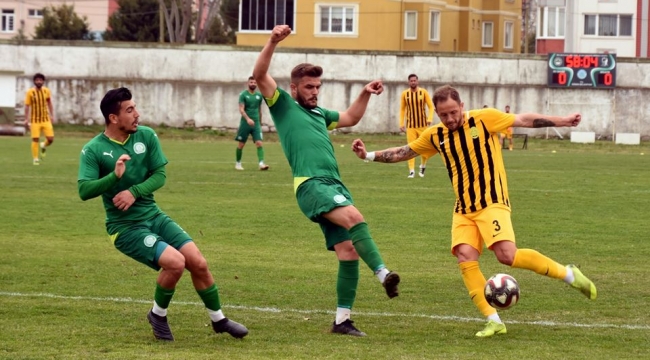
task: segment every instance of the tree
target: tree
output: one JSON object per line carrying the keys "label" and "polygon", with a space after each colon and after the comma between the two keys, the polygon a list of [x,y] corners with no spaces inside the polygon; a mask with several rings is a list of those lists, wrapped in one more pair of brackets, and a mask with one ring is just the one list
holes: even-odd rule
{"label": "tree", "polygon": [[74,12],[74,5],[69,5],[63,4],[58,7],[54,6],[45,7],[43,13],[43,18],[40,23],[36,26],[35,30],[36,34],[34,38],[39,39],[72,40],[92,40],[93,36],[90,33],[88,20],[86,16],[80,17]]}
{"label": "tree", "polygon": [[[222,22],[218,18],[219,11],[221,3],[221,0],[198,0],[198,13],[196,18],[196,22],[194,27],[195,31],[195,39],[196,43],[205,43],[209,34],[213,27],[212,25],[217,19],[220,24]],[[204,17],[205,10],[207,13]]]}
{"label": "tree", "polygon": [[108,41],[158,42],[160,33],[159,16],[159,4],[158,0],[118,0],[119,9],[110,16],[108,20],[108,28],[104,35],[104,39]]}
{"label": "tree", "polygon": [[230,39],[230,43],[236,43],[236,32],[239,28],[239,0],[222,0],[221,4],[220,15],[226,28],[228,32],[228,36]]}
{"label": "tree", "polygon": [[185,43],[189,32],[189,27],[193,17],[192,10],[193,0],[158,0],[163,12],[170,43]]}
{"label": "tree", "polygon": [[231,36],[231,32],[227,28],[221,21],[220,17],[215,17],[209,30],[208,31],[207,36],[205,40],[206,43],[217,44],[234,44],[234,36]]}

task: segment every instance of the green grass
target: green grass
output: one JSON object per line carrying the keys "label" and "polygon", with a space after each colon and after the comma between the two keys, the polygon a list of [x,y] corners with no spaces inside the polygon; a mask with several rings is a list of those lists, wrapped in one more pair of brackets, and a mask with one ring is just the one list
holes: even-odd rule
{"label": "green grass", "polygon": [[[155,342],[145,316],[152,302],[156,273],[117,252],[106,237],[101,200],[80,201],[75,188],[80,147],[95,133],[69,126],[58,128],[56,141],[39,167],[31,164],[28,138],[0,137],[0,180],[3,189],[0,218],[0,358],[13,359],[290,359],[486,359],[628,359],[650,357],[650,315],[647,310],[650,282],[647,276],[648,239],[647,206],[650,202],[650,144],[619,146],[608,143],[582,145],[556,140],[530,140],[529,149],[505,153],[518,247],[536,249],[562,263],[577,263],[598,286],[599,298],[592,302],[562,282],[498,264],[488,250],[481,260],[485,276],[504,271],[516,277],[523,293],[519,305],[500,314],[508,325],[508,335],[479,340],[472,335],[483,327],[483,321],[467,295],[454,258],[449,253],[451,214],[454,197],[440,159],[432,158],[425,178],[407,179],[406,164],[363,163],[348,150],[354,135],[332,135],[342,175],[366,220],[389,268],[399,271],[403,279],[400,297],[389,301],[375,277],[363,266],[353,318],[368,338],[353,338],[328,334],[333,317],[337,263],[334,254],[325,250],[320,228],[303,217],[294,200],[290,171],[276,138],[269,135],[265,147],[269,172],[257,171],[254,147],[250,142],[244,150],[244,172],[234,171],[234,136],[214,131],[158,129],[169,162],[167,185],[156,193],[157,204],[190,233],[208,260],[218,284],[226,315],[249,326],[250,335],[241,341],[211,332],[208,319],[187,275],[180,282],[168,316],[177,341],[170,343]],[[404,144],[403,136],[377,135],[363,136],[371,150]]]}

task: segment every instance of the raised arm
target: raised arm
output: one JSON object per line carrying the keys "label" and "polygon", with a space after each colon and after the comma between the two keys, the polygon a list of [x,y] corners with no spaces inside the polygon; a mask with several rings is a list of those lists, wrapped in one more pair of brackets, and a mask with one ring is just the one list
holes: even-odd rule
{"label": "raised arm", "polygon": [[374,80],[365,86],[353,104],[345,111],[340,113],[337,128],[355,126],[362,118],[365,112],[371,95],[373,94],[380,95],[383,91],[383,84],[381,80]]}
{"label": "raised arm", "polygon": [[407,145],[400,147],[395,147],[368,153],[366,150],[365,145],[361,139],[355,139],[352,144],[352,150],[359,158],[364,160],[388,163],[394,163],[404,161],[414,158],[419,155],[415,152]]}
{"label": "raised arm", "polygon": [[278,43],[283,40],[291,34],[291,28],[287,25],[277,25],[274,28],[269,39],[260,53],[254,67],[252,76],[255,78],[257,85],[262,95],[266,98],[272,98],[277,88],[277,85],[274,79],[267,73],[271,62],[274,51]]}
{"label": "raised arm", "polygon": [[513,127],[539,128],[546,127],[575,127],[581,122],[581,115],[578,113],[572,114],[568,116],[553,116],[531,113],[524,113],[522,114],[516,114],[514,124],[513,122]]}

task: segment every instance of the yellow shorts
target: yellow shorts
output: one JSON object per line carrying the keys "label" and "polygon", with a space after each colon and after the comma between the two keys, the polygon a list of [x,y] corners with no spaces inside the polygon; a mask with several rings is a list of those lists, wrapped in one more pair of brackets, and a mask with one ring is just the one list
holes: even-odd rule
{"label": "yellow shorts", "polygon": [[452,239],[451,250],[453,255],[457,245],[467,244],[473,247],[481,254],[484,246],[489,248],[495,243],[499,241],[508,240],[515,242],[515,237],[511,219],[511,212],[510,208],[502,204],[492,204],[482,210],[468,214],[462,214],[454,213],[452,224]]}
{"label": "yellow shorts", "polygon": [[420,128],[407,128],[406,130],[407,142],[411,142],[417,139],[427,128],[428,127],[424,127]]}
{"label": "yellow shorts", "polygon": [[40,138],[41,131],[43,132],[44,136],[49,137],[53,137],[54,135],[53,126],[51,122],[47,121],[48,122],[34,123],[30,123],[31,138]]}

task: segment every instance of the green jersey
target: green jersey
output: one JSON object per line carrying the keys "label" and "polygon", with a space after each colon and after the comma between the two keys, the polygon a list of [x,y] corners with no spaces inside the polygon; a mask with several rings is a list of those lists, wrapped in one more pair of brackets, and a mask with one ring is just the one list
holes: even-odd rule
{"label": "green jersey", "polygon": [[131,158],[126,164],[126,171],[120,180],[107,191],[102,194],[103,203],[106,211],[106,226],[109,234],[114,234],[131,225],[151,218],[161,212],[154,200],[153,194],[139,196],[127,211],[122,211],[115,207],[112,200],[115,195],[145,181],[153,171],[167,164],[168,162],[162,150],[156,134],[153,129],[139,125],[137,131],[129,136],[123,143],[118,142],[109,138],[103,133],[96,136],[85,145],[81,151],[78,181],[100,179],[114,172],[116,162],[121,155],[128,154]]}
{"label": "green jersey", "polygon": [[[239,101],[240,104],[244,104],[244,108],[247,115],[254,121],[256,126],[260,126],[260,107],[263,100],[263,97],[260,92],[256,92],[252,93],[247,90],[240,92]],[[240,122],[241,125],[248,125],[246,120],[242,115]]]}
{"label": "green jersey", "polygon": [[312,177],[326,177],[340,180],[338,166],[328,131],[337,127],[340,113],[317,107],[310,110],[299,105],[286,91],[278,88],[272,98],[266,100],[286,157],[291,167],[294,179],[294,191],[303,182]]}

